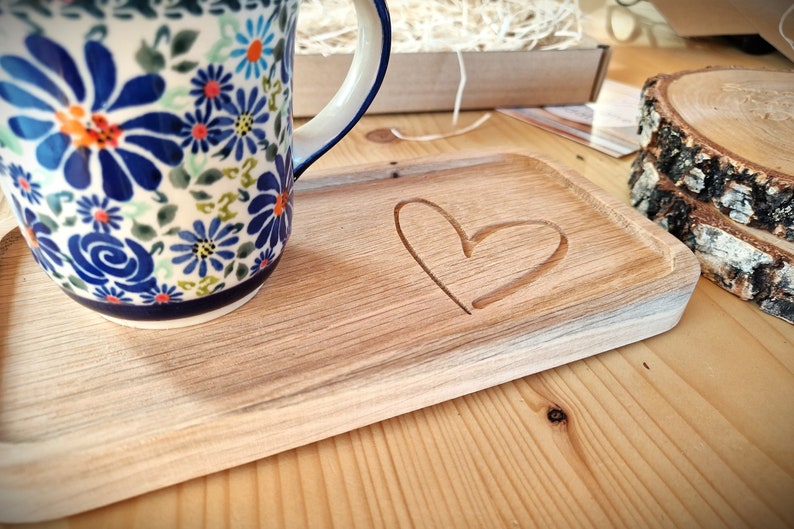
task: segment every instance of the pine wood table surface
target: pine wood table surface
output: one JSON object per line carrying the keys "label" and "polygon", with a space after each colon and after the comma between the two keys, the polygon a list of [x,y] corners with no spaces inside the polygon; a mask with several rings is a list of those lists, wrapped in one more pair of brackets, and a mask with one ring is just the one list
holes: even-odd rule
{"label": "pine wood table surface", "polygon": [[[794,326],[765,313],[701,278],[680,323],[672,330],[652,338],[243,465],[58,521],[1,527],[186,529],[203,528],[408,528],[731,527],[794,528]],[[405,160],[421,156],[484,148],[531,149],[576,170],[622,202],[629,203],[628,175],[633,156],[615,159],[497,113],[473,132],[440,140],[424,142],[398,140],[383,132],[395,127],[408,136],[450,131],[451,113],[366,116],[344,140],[304,175],[307,180],[344,166]],[[608,20],[610,4],[583,2],[589,34],[614,47],[607,78],[639,87],[650,75],[715,65],[790,68],[794,65],[778,53],[751,56],[720,39],[678,39],[646,2],[632,11],[641,23],[639,34],[620,42]],[[462,113],[460,126],[476,121],[482,112]]]}

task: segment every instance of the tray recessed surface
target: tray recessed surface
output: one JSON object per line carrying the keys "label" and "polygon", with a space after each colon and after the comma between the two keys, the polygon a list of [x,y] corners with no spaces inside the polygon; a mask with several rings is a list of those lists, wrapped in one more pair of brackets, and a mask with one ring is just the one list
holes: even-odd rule
{"label": "tray recessed surface", "polygon": [[440,157],[349,170],[297,183],[294,230],[280,266],[253,300],[227,317],[194,327],[161,331],[136,330],[112,324],[72,302],[38,270],[17,230],[3,237],[0,250],[0,521],[31,521],[69,515],[240,464],[582,358],[663,332],[678,322],[698,278],[698,262],[682,244],[630,208],[604,194],[579,175],[531,154],[489,152]]}

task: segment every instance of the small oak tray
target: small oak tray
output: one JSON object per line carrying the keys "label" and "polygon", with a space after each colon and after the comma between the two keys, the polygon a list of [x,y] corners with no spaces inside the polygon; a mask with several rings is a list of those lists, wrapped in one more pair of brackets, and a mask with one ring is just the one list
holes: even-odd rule
{"label": "small oak tray", "polygon": [[135,330],[109,323],[60,294],[36,266],[16,228],[0,241],[0,518],[6,522],[34,521],[69,515],[240,464],[624,345],[666,331],[678,322],[700,274],[697,260],[679,241],[570,170],[524,152],[478,152],[352,169],[297,184],[293,235],[279,267],[252,301],[225,318],[195,327],[162,331]]}

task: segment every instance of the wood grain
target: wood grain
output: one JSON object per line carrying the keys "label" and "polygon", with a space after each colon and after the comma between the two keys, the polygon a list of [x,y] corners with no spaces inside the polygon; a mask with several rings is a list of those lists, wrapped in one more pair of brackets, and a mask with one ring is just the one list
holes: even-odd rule
{"label": "wood grain", "polygon": [[[36,273],[21,241],[2,256],[4,306],[0,316],[4,344],[0,460],[1,513],[9,521],[35,521],[92,508],[255,459],[579,359],[668,330],[678,322],[700,271],[695,258],[676,239],[572,172],[523,153],[475,153],[361,168],[342,179],[318,179],[295,192],[299,212],[288,255],[258,296],[229,317],[193,328],[149,332],[118,327],[72,304]],[[41,325],[51,313],[59,313],[58,321]],[[94,471],[88,475],[78,472],[89,464]]]}
{"label": "wood grain", "polygon": [[[59,529],[343,528],[558,528],[583,527],[791,528],[794,524],[790,498],[794,497],[792,440],[794,432],[794,327],[723,291],[708,280],[700,280],[679,325],[665,334],[576,363],[521,379],[227,470],[201,477],[90,512],[47,523],[3,527]],[[450,114],[368,116],[337,146],[302,177],[304,183],[328,170],[363,163],[382,163],[476,147],[528,148],[545,153],[578,171],[625,204],[629,204],[627,178],[632,160],[616,160],[498,114],[471,134],[431,142],[369,141],[370,133],[395,127],[412,134],[450,131]],[[750,56],[716,39],[677,39],[664,47],[648,46],[647,39],[615,44],[606,38],[603,2],[584,3],[588,33],[614,46],[608,77],[637,86],[655,74],[720,64],[791,69],[791,62],[778,54]],[[569,419],[564,433],[546,419],[549,402],[561,406]],[[673,34],[669,27],[641,27],[642,33],[660,38]],[[481,113],[463,113],[460,125],[474,122]],[[648,1],[631,8],[645,15],[652,7]]]}
{"label": "wood grain", "polygon": [[711,142],[727,155],[734,154],[757,167],[790,175],[794,170],[794,157],[787,137],[792,131],[791,123],[794,119],[794,71],[788,70],[773,71],[764,69],[730,68],[712,68],[693,72],[680,72],[670,78],[662,90],[667,96],[670,106],[683,122],[696,131],[699,137]]}
{"label": "wood grain", "polygon": [[[113,506],[35,527],[127,528],[134,529],[345,527],[356,529],[402,527],[544,527],[549,528],[600,527],[790,527],[794,521],[789,503],[792,491],[791,414],[794,410],[794,379],[789,326],[726,294],[708,281],[701,281],[678,328],[668,333],[594,357],[404,415],[246,465],[190,481]],[[551,423],[547,417],[550,408],[565,411],[567,423]],[[735,324],[732,335],[720,333],[714,322]],[[752,365],[752,370],[736,371],[731,365]],[[760,400],[755,388],[766,387]]]}

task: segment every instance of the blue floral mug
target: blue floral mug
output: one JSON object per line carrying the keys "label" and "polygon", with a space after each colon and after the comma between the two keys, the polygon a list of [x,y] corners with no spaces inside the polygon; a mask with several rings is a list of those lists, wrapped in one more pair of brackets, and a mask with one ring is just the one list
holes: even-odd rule
{"label": "blue floral mug", "polygon": [[359,24],[359,41],[353,64],[335,98],[315,118],[293,131],[291,111],[295,29],[300,0],[0,0],[0,182],[36,262],[72,299],[118,323],[145,328],[167,328],[201,323],[230,312],[252,298],[279,262],[291,229],[294,179],[349,131],[369,106],[383,80],[390,49],[389,15],[384,0],[354,0]]}

